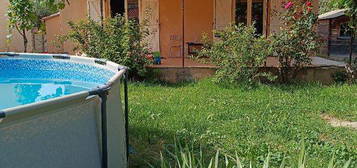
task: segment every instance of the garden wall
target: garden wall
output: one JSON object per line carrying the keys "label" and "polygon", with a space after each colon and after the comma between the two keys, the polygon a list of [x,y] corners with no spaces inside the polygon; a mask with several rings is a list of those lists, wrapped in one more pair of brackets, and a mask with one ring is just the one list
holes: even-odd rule
{"label": "garden wall", "polygon": [[[206,67],[199,67],[177,68],[172,67],[168,68],[149,68],[154,70],[154,77],[162,81],[170,83],[176,83],[186,81],[195,81],[210,77],[214,75],[216,71],[216,68]],[[333,84],[334,82],[332,75],[337,72],[341,72],[345,71],[345,67],[331,66],[318,66],[314,67],[307,67],[301,70],[300,71],[297,76],[297,80],[301,81],[310,82],[319,82],[323,84]],[[260,71],[269,72],[274,74],[278,74],[278,69],[275,67],[262,67]]]}

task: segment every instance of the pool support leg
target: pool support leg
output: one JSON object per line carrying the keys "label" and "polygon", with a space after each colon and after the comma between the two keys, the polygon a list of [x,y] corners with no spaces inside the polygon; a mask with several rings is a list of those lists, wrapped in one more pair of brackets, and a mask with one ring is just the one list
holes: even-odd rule
{"label": "pool support leg", "polygon": [[[101,119],[102,145],[102,168],[108,168],[108,148],[107,143],[108,145],[107,124],[107,97],[109,93],[110,87],[104,86],[106,87],[99,88],[95,90],[90,91],[89,94],[90,96],[96,95],[100,97],[101,99]],[[129,124],[128,119],[129,121],[128,112],[129,114],[128,101],[128,73],[127,70],[124,74],[124,103],[125,110],[124,108],[125,116],[125,128],[126,140],[125,138],[126,144],[127,158],[127,162],[129,165],[129,133],[128,135],[129,129]],[[0,114],[0,119],[1,117],[1,112]]]}
{"label": "pool support leg", "polygon": [[129,133],[129,115],[128,98],[128,72],[127,70],[124,74],[124,96],[125,110],[124,108],[125,116],[125,126],[126,142],[127,158],[127,163],[129,164]]}
{"label": "pool support leg", "polygon": [[5,118],[6,116],[6,114],[4,112],[0,111],[0,120]]}
{"label": "pool support leg", "polygon": [[108,92],[110,89],[110,87],[104,87],[93,91],[89,91],[90,95],[96,95],[100,97],[101,99],[101,123],[102,141],[102,164],[102,168],[108,168],[108,148],[107,143],[108,145],[108,141],[107,136],[108,138],[107,131],[107,110],[106,105]]}

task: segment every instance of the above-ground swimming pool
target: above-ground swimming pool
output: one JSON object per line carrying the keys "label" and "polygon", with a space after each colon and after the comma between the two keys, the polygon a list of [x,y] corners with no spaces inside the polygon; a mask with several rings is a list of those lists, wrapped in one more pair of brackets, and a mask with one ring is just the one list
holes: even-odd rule
{"label": "above-ground swimming pool", "polygon": [[0,110],[3,109],[50,99],[83,91],[88,91],[105,85],[115,73],[105,67],[82,64],[74,62],[60,60],[46,59],[39,59],[15,57],[13,58],[0,58]]}
{"label": "above-ground swimming pool", "polygon": [[120,66],[112,62],[90,58],[64,55],[0,53],[0,164],[5,167],[14,167],[18,168],[27,167],[91,167],[95,168],[102,167],[127,167],[126,133],[126,117],[122,108],[120,98],[120,80],[126,71],[125,67]]}

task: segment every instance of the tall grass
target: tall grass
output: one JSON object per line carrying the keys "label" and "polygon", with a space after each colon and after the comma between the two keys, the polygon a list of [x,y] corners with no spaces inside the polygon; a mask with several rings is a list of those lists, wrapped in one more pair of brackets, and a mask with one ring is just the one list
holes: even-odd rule
{"label": "tall grass", "polygon": [[[160,162],[159,166],[154,166],[150,164],[148,165],[152,168],[206,168],[261,168],[270,168],[275,167],[270,165],[271,158],[271,154],[269,153],[262,164],[254,166],[251,161],[244,165],[237,153],[233,156],[227,154],[223,154],[218,149],[214,157],[208,157],[204,155],[202,148],[197,152],[191,147],[187,146],[183,147],[179,144],[179,145],[175,144],[173,149],[165,148],[163,152],[164,153],[160,153]],[[305,150],[305,145],[302,145],[297,163],[292,167],[301,168],[308,168],[307,163],[308,156]],[[325,168],[337,168],[335,162],[336,162],[334,154],[330,161],[327,163]],[[286,158],[284,158],[280,164],[279,168],[293,168],[286,164]],[[349,168],[351,163],[351,159],[350,159],[340,168]]]}

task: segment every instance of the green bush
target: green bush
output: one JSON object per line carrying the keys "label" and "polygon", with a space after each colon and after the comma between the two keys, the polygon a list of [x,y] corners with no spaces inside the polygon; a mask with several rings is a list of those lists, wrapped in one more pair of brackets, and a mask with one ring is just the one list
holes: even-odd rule
{"label": "green bush", "polygon": [[89,19],[78,23],[69,22],[71,30],[66,36],[66,39],[74,42],[76,47],[75,50],[85,54],[91,57],[106,59],[128,67],[130,68],[129,72],[132,77],[143,77],[147,71],[145,67],[150,62],[146,57],[148,50],[147,43],[143,40],[148,34],[145,27],[138,24],[137,22],[128,20],[121,16],[117,16],[115,17],[104,20],[102,24]]}
{"label": "green bush", "polygon": [[332,73],[332,78],[333,78],[335,83],[343,84],[344,83],[348,81],[348,73],[347,73],[343,71],[338,71],[340,72],[337,72],[333,74]]}
{"label": "green bush", "polygon": [[266,59],[271,53],[271,48],[269,42],[266,38],[262,37],[256,37],[255,30],[253,26],[247,27],[241,24],[229,27],[222,31],[216,31],[215,35],[220,38],[219,40],[212,42],[206,40],[204,48],[201,51],[198,57],[208,57],[209,62],[219,67],[216,73],[216,78],[219,82],[224,81],[234,82],[241,81],[251,83],[258,81],[263,76],[267,76],[267,74],[259,72],[259,67],[263,65]]}

